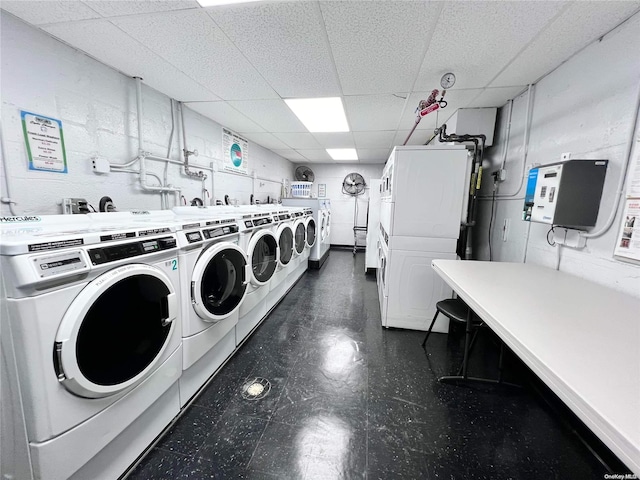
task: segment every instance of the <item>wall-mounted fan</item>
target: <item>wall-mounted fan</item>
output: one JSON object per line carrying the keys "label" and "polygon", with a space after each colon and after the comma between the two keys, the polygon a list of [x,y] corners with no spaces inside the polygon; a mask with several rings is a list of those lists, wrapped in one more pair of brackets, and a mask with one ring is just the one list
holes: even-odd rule
{"label": "wall-mounted fan", "polygon": [[343,181],[342,188],[344,193],[354,196],[363,194],[365,190],[366,184],[364,179],[362,175],[355,172],[351,172],[345,177]]}
{"label": "wall-mounted fan", "polygon": [[298,166],[295,171],[295,177],[297,181],[314,182],[315,176],[313,172],[309,167],[305,166]]}

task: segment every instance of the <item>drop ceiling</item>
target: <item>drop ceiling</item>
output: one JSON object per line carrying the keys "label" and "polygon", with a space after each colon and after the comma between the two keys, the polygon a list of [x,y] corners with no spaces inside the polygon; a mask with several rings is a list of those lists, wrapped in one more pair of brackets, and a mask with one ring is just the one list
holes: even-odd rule
{"label": "drop ceiling", "polygon": [[[640,9],[640,1],[510,1],[442,2],[416,1],[317,1],[261,2],[204,8],[192,0],[100,1],[3,1],[1,8],[129,76],[142,76],[146,85],[185,103],[188,107],[296,163],[333,163],[325,148],[357,148],[360,163],[384,163],[393,145],[401,144],[414,123],[416,104],[438,86],[440,77],[449,70],[457,75],[457,83],[447,94],[448,108],[424,118],[408,143],[421,144],[428,140],[434,127],[444,122],[459,107],[500,107],[585,46],[617,26]],[[282,100],[286,98],[341,96],[351,131],[347,133],[309,133]]]}

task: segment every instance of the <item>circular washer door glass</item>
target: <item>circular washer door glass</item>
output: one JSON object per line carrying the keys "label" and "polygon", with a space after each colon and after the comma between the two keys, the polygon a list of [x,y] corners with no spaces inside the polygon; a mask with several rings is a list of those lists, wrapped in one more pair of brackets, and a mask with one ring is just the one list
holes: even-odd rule
{"label": "circular washer door glass", "polygon": [[151,364],[165,345],[171,329],[171,323],[162,322],[167,315],[166,297],[170,292],[165,283],[158,278],[150,275],[135,275],[119,281],[103,292],[89,309],[79,328],[76,344],[76,356],[79,369],[88,380],[98,385],[112,386],[123,383],[135,377]]}
{"label": "circular washer door glass", "polygon": [[315,244],[316,238],[316,224],[315,220],[312,219],[311,218],[307,224],[306,231],[306,237],[307,245],[311,247]]}
{"label": "circular washer door glass", "polygon": [[303,252],[305,245],[305,226],[301,221],[296,227],[295,232],[295,249],[298,254],[300,254]]}
{"label": "circular washer door glass", "polygon": [[246,262],[244,255],[239,250],[227,248],[220,251],[211,258],[202,275],[200,293],[203,304],[207,311],[216,316],[224,316],[233,311],[240,303],[244,297],[246,285],[243,281],[243,272]]}
{"label": "circular washer door glass", "polygon": [[257,242],[253,250],[251,259],[252,273],[255,279],[259,282],[267,282],[272,276],[276,268],[277,244],[275,237],[269,234],[261,237]]}
{"label": "circular washer door glass", "polygon": [[280,262],[282,265],[286,265],[290,262],[293,255],[293,243],[294,245],[293,234],[291,228],[284,228],[281,232],[279,238]]}

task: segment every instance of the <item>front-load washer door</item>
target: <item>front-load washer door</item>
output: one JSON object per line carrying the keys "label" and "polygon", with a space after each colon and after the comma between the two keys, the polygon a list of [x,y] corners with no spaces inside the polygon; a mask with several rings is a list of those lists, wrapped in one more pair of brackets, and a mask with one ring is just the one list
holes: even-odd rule
{"label": "front-load washer door", "polygon": [[258,230],[252,237],[249,243],[247,251],[247,255],[251,263],[251,284],[258,286],[265,285],[272,277],[277,265],[278,252],[279,248],[276,238],[270,230]]}
{"label": "front-load washer door", "polygon": [[247,262],[244,252],[235,244],[228,242],[222,242],[213,245],[203,251],[195,264],[191,281],[191,303],[198,316],[209,322],[217,322],[233,314],[240,306],[246,294],[249,277]]}
{"label": "front-load washer door", "polygon": [[279,253],[278,260],[278,264],[283,267],[289,264],[292,258],[294,249],[294,235],[293,231],[289,225],[283,224],[278,229],[276,236],[278,240]]}
{"label": "front-load washer door", "polygon": [[295,223],[294,230],[294,246],[295,254],[300,255],[304,251],[306,240],[306,229],[304,221],[299,220]]}
{"label": "front-load washer door", "polygon": [[314,219],[310,217],[306,222],[306,245],[311,248],[316,242],[316,223]]}
{"label": "front-load washer door", "polygon": [[68,308],[57,331],[54,347],[54,365],[59,382],[71,392],[82,397],[98,398],[116,394],[141,382],[154,370],[171,337],[179,308],[175,290],[168,276],[158,268],[142,264],[129,264],[111,270],[97,277],[82,290]]}

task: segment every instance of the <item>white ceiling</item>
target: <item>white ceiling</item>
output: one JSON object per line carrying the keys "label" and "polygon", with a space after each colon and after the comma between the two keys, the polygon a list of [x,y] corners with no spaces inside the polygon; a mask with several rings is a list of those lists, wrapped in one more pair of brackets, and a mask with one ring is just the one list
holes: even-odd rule
{"label": "white ceiling", "polygon": [[[420,144],[459,107],[500,107],[585,46],[640,10],[640,1],[449,1],[310,1],[262,2],[202,8],[193,0],[160,0],[126,1],[77,0],[55,1],[3,0],[1,8],[126,74],[143,77],[146,84],[174,98],[187,103],[189,107],[294,162],[333,162],[324,149],[356,147],[361,163],[384,163],[393,145],[402,143],[413,125],[418,101],[427,97],[444,73],[451,71],[458,77],[455,87],[447,92],[448,108],[424,118],[408,143]],[[310,134],[285,104],[283,98],[342,96],[351,132]]]}

